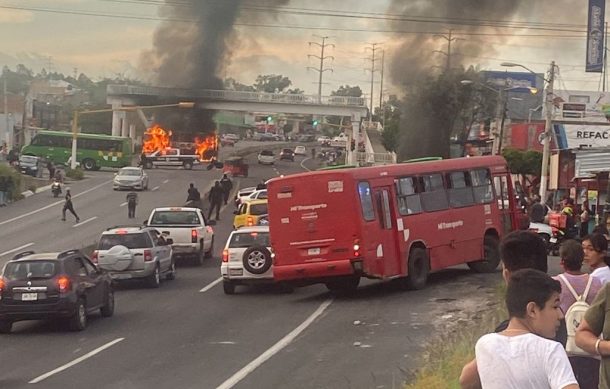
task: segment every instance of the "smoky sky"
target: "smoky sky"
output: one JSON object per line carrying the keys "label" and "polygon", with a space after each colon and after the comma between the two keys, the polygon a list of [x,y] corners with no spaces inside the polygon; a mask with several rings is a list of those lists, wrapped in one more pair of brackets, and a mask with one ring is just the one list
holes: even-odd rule
{"label": "smoky sky", "polygon": [[[460,35],[460,32],[493,32],[495,28],[476,25],[455,25],[436,23],[411,23],[408,27],[414,31],[421,31],[421,34],[406,35],[401,41],[391,60],[390,67],[391,77],[396,84],[408,84],[421,78],[422,74],[430,73],[434,66],[447,67],[447,55],[433,51],[437,50],[447,53],[448,49],[448,31],[452,29],[452,44],[452,53],[450,66],[481,62],[476,56],[487,55],[494,52],[492,46],[482,44],[479,38],[469,39],[469,35]],[[393,0],[389,11],[407,16],[425,16],[443,19],[467,19],[478,25],[477,20],[509,20],[519,11],[521,4],[526,0],[417,0],[413,1]],[[407,29],[405,23],[390,22],[393,28],[403,30]],[[442,33],[446,38],[436,37],[426,31]]]}

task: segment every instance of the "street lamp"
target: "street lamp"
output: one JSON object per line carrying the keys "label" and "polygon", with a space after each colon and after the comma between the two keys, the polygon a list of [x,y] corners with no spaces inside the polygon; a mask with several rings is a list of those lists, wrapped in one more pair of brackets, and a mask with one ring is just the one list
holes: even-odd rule
{"label": "street lamp", "polygon": [[168,104],[145,106],[134,106],[115,108],[93,110],[73,111],[72,130],[72,139],[71,162],[70,167],[73,171],[76,167],[78,125],[79,116],[87,114],[102,113],[120,111],[126,112],[147,109],[167,108],[171,107],[186,108],[194,108],[195,104],[194,102],[181,102],[173,104]]}
{"label": "street lamp", "polygon": [[[541,181],[539,193],[541,199],[541,203],[544,205],[546,201],[546,195],[548,184],[548,178],[547,180],[550,155],[550,141],[552,134],[552,120],[553,98],[553,89],[555,70],[555,63],[553,60],[550,65],[549,78],[547,79],[542,76],[543,80],[547,82],[547,86],[545,100],[545,125],[543,151],[541,170]],[[521,64],[509,62],[503,62],[500,66],[511,67],[520,67],[533,74],[537,75],[533,70]]]}

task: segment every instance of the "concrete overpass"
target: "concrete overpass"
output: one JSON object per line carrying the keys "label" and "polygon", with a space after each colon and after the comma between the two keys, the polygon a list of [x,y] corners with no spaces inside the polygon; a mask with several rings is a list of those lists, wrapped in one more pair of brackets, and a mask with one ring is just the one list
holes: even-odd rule
{"label": "concrete overpass", "polygon": [[[343,96],[327,96],[287,94],[233,91],[221,90],[210,90],[123,85],[107,85],[107,103],[113,106],[112,135],[135,138],[135,125],[130,125],[126,112],[121,111],[121,107],[179,103],[183,101],[193,101],[197,109],[251,112],[284,113],[306,115],[322,115],[350,117],[352,125],[352,139],[357,139],[361,133],[361,119],[369,113],[364,98]],[[356,155],[348,151],[347,163],[356,163]],[[148,120],[142,111],[138,111],[140,118],[148,124]],[[368,137],[364,131],[363,136]]]}

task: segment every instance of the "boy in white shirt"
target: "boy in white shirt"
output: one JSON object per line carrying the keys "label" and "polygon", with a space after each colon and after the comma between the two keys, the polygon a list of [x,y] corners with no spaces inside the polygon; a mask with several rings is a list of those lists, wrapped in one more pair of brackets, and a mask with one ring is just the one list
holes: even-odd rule
{"label": "boy in white shirt", "polygon": [[485,335],[479,339],[475,347],[476,361],[480,378],[480,385],[484,389],[579,389],[578,385],[565,351],[561,344],[550,339],[554,338],[563,315],[559,305],[559,298],[561,291],[561,284],[544,273],[533,269],[525,269],[513,273],[508,284],[505,300],[510,319],[508,326],[504,331]]}

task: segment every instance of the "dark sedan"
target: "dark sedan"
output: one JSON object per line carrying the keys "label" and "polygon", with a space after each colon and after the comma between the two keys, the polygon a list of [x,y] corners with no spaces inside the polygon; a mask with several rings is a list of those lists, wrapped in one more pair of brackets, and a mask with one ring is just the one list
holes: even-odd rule
{"label": "dark sedan", "polygon": [[294,152],[293,150],[288,148],[283,148],[280,154],[280,160],[287,160],[294,161]]}

